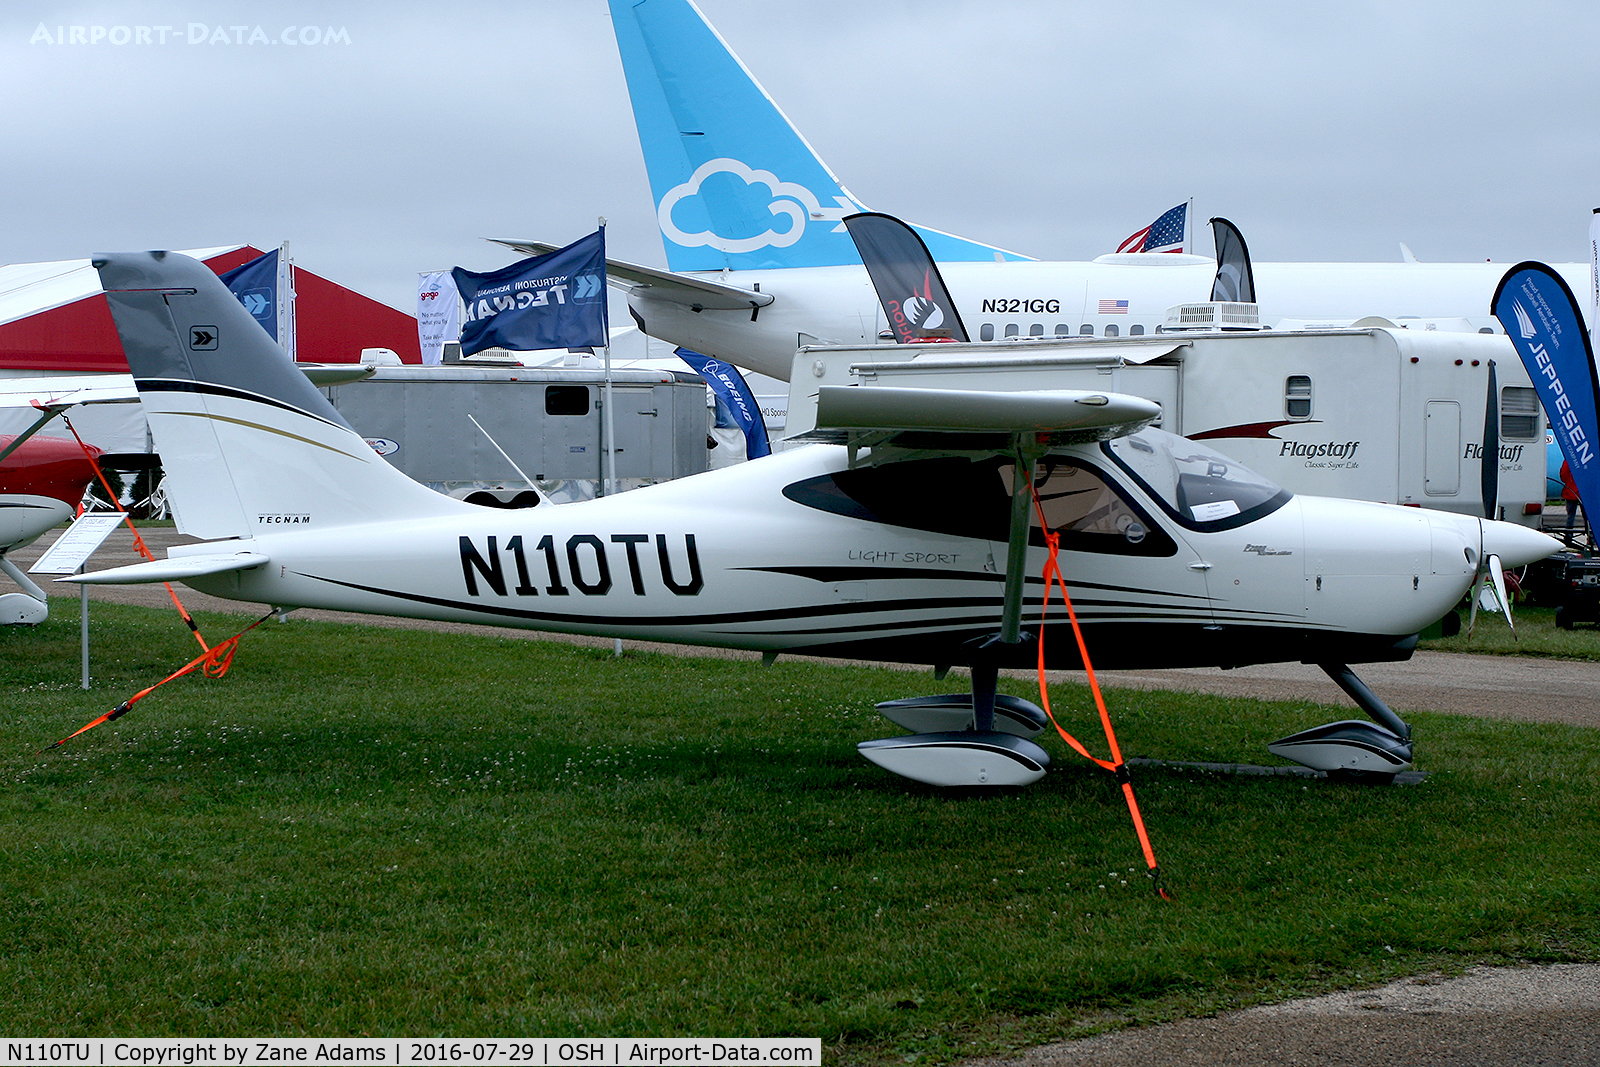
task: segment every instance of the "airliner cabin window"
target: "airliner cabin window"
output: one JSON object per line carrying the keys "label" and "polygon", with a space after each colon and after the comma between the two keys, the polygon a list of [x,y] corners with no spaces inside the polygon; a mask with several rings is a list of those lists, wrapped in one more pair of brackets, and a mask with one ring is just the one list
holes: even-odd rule
{"label": "airliner cabin window", "polygon": [[1104,336],[1109,337],[1114,337],[1119,336],[1119,327],[1114,324],[1106,324],[1104,331]]}
{"label": "airliner cabin window", "polygon": [[1057,323],[1054,329],[1054,335],[1058,337],[1065,337],[1071,335],[1071,328],[1069,324],[1061,323]]}
{"label": "airliner cabin window", "polygon": [[1292,419],[1308,419],[1312,413],[1312,379],[1307,375],[1291,375],[1285,380],[1286,416]]}
{"label": "airliner cabin window", "polygon": [[1079,334],[1085,336],[1093,336],[1095,331],[1093,325],[1089,323],[1085,323],[1080,326]]}
{"label": "airliner cabin window", "polygon": [[1031,326],[1029,332],[1029,336],[1034,337],[1044,337],[1044,325],[1041,323],[1036,323]]}
{"label": "airliner cabin window", "polygon": [[1141,324],[1135,324],[1130,327],[1129,334],[1131,336],[1143,336],[1145,333],[1145,327]]}
{"label": "airliner cabin window", "polygon": [[1209,532],[1242,526],[1275,511],[1289,501],[1292,494],[1240,464],[1202,444],[1158,430],[1149,429],[1102,444],[1102,450],[1149,492],[1173,518],[1191,529]]}
{"label": "airliner cabin window", "polygon": [[986,323],[981,326],[980,333],[980,339],[983,341],[992,341],[996,335],[993,323]]}
{"label": "airliner cabin window", "polygon": [[1004,332],[1005,337],[1015,337],[1019,335],[1019,326],[1015,323],[1006,325]]}

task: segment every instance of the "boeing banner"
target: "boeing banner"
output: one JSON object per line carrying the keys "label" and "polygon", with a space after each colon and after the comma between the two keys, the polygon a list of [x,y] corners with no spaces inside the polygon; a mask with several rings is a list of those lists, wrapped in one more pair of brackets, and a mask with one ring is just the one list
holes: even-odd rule
{"label": "boeing banner", "polygon": [[746,438],[746,455],[748,459],[755,459],[772,453],[761,412],[747,383],[736,368],[724,362],[679,346],[675,352],[689,367],[702,377],[726,406],[735,422]]}
{"label": "boeing banner", "polygon": [[274,340],[278,341],[278,276],[279,250],[275,249],[220,275],[219,278]]}
{"label": "boeing banner", "polygon": [[930,253],[917,233],[898,219],[879,213],[856,213],[843,220],[868,272],[898,344],[935,340],[969,341],[967,333]]}
{"label": "boeing banner", "polygon": [[1498,285],[1490,308],[1507,332],[1535,386],[1558,443],[1569,466],[1586,514],[1592,514],[1591,507],[1600,506],[1600,431],[1597,427],[1600,394],[1589,337],[1576,299],[1562,277],[1543,263],[1525,262],[1510,269]]}
{"label": "boeing banner", "polygon": [[604,228],[559,250],[528,258],[494,272],[476,273],[457,267],[451,272],[463,302],[461,325],[462,355],[469,355],[494,346],[516,351],[604,346],[609,345]]}

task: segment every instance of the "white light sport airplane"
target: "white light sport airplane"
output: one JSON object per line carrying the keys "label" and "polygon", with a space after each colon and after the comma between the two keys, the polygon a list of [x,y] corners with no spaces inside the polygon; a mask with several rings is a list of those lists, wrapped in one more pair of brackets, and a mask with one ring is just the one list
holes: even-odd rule
{"label": "white light sport airplane", "polygon": [[[874,344],[887,324],[841,218],[866,209],[834,175],[690,0],[610,0],[611,12],[670,271],[611,260],[608,278],[628,291],[631,311],[645,333],[786,381],[795,348],[804,343]],[[1108,254],[1090,262],[1046,262],[925,227],[916,227],[942,270],[974,341],[1017,336],[1152,334],[1172,305],[1209,300],[1217,264],[1206,256],[1165,253]],[[1491,263],[1405,263],[1256,263],[1254,269],[1262,324],[1282,327],[1287,321],[1343,326],[1367,315],[1403,323],[1416,316],[1441,329],[1502,332],[1487,309],[1505,266]],[[1559,267],[1576,292],[1588,283],[1587,263]],[[526,253],[549,251],[548,243],[502,241]],[[935,158],[924,158],[907,165],[938,166]]]}
{"label": "white light sport airplane", "polygon": [[[1148,400],[1102,393],[824,388],[817,424],[846,445],[823,443],[597,500],[509,511],[457,502],[408,479],[374,453],[202,263],[174,253],[107,255],[95,261],[163,464],[178,529],[209,541],[171,550],[167,559],[72,578],[97,584],[180,580],[212,595],[291,608],[303,606],[725,647],[974,668],[972,695],[890,702],[884,713],[917,733],[862,744],[862,753],[898,773],[936,784],[1023,784],[1040,776],[1049,757],[1033,740],[1043,716],[1028,702],[993,696],[997,668],[1030,665],[1036,652],[1021,628],[1039,624],[1046,550],[1030,522],[1028,486],[1036,484],[1049,525],[1061,532],[1060,562],[1097,668],[1316,661],[1384,725],[1341,722],[1278,743],[1303,763],[1385,775],[1410,766],[1409,729],[1362,686],[1345,664],[1407,658],[1419,631],[1451,610],[1480,575],[1552,553],[1556,541],[1520,526],[1410,508],[1291,495],[1203,446],[1145,427],[1159,410]],[[1075,668],[1081,661],[1059,605],[1042,629],[1050,665]]]}

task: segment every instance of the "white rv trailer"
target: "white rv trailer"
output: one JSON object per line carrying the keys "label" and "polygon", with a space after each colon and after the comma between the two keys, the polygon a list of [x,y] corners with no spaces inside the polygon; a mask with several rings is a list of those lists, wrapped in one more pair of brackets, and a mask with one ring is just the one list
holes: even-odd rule
{"label": "white rv trailer", "polygon": [[1531,381],[1504,335],[1417,331],[1386,325],[1307,331],[1165,333],[1141,338],[1016,340],[999,342],[802,347],[793,359],[787,433],[791,441],[813,429],[817,387],[824,385],[884,385],[1013,390],[1084,389],[1112,391],[1146,397],[1162,405],[1162,428],[1208,444],[1297,493],[1393,503],[1482,516],[1481,459],[1490,360],[1495,362],[1500,449],[1497,515],[1537,528],[1545,494],[1542,414]]}

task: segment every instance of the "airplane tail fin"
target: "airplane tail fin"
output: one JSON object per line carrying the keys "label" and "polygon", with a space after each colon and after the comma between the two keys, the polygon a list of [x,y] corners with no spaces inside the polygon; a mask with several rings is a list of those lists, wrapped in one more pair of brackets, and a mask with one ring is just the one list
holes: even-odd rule
{"label": "airplane tail fin", "polygon": [[[610,0],[610,9],[670,268],[675,271],[708,271],[859,264],[855,249],[841,221],[845,215],[864,211],[690,0]],[[936,259],[945,261],[1028,258],[935,230],[917,227]]]}
{"label": "airplane tail fin", "polygon": [[180,532],[204,538],[247,538],[267,533],[451,513],[466,507],[409,479],[379,457],[298,369],[206,265],[187,256],[159,251],[102,255],[94,260],[167,477],[165,483]]}

